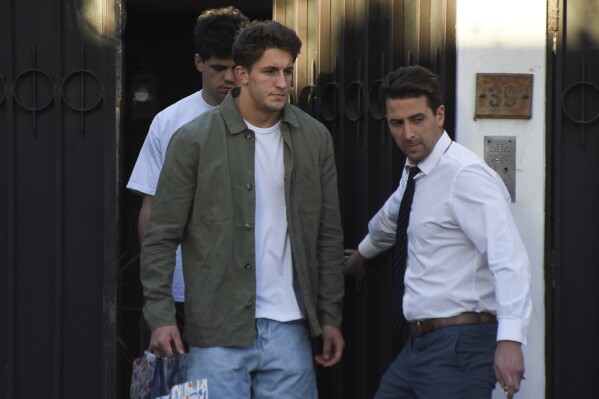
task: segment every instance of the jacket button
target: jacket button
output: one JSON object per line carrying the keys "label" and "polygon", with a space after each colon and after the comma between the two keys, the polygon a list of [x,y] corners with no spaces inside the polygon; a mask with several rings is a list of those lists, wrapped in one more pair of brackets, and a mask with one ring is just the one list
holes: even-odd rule
{"label": "jacket button", "polygon": [[246,183],[246,190],[251,191],[253,189],[253,185],[248,183],[247,185]]}
{"label": "jacket button", "polygon": [[244,228],[249,231],[250,229],[251,231],[252,227],[250,224],[246,224],[245,223]]}
{"label": "jacket button", "polygon": [[245,138],[248,140],[250,140],[252,137],[251,132],[250,134],[249,132],[245,134]]}
{"label": "jacket button", "polygon": [[245,304],[245,308],[247,309],[251,309],[253,307],[253,303],[249,301]]}
{"label": "jacket button", "polygon": [[248,263],[244,265],[244,267],[246,270],[250,270],[252,269],[252,265]]}

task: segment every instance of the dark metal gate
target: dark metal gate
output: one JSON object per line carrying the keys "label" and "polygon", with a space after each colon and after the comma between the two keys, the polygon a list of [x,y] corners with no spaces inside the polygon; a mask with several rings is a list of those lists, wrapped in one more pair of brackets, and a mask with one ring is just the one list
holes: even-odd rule
{"label": "dark metal gate", "polygon": [[550,0],[548,57],[550,61],[548,77],[549,98],[554,100],[548,103],[549,149],[548,188],[548,230],[547,327],[548,335],[547,390],[549,398],[588,398],[596,396],[596,372],[599,368],[599,259],[597,251],[599,239],[599,133],[599,26],[596,22],[599,17],[599,5],[596,1],[578,0]]}
{"label": "dark metal gate", "polygon": [[[368,221],[397,186],[404,158],[396,146],[387,129],[377,91],[384,75],[400,66],[418,64],[429,67],[439,74],[445,85],[447,110],[446,129],[453,135],[455,100],[455,0],[392,1],[388,0],[275,0],[273,18],[295,29],[304,43],[296,65],[294,102],[326,124],[334,138],[339,176],[341,206],[346,247],[355,248],[365,233]],[[347,280],[343,333],[347,344],[342,364],[330,370],[319,370],[319,392],[323,399],[371,398],[385,369],[398,352],[405,338],[391,331],[387,316],[390,274],[390,257],[382,254],[369,270],[365,289],[357,293],[351,280]]]}
{"label": "dark metal gate", "polygon": [[0,3],[0,340],[0,398],[113,398],[115,390],[115,302],[117,251],[117,170],[118,102],[116,98],[117,64],[116,50],[120,0],[5,0]]}

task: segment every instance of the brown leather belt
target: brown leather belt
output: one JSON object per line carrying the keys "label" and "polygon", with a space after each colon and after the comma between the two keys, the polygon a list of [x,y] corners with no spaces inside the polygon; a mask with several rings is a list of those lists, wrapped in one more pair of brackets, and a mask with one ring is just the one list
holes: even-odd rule
{"label": "brown leather belt", "polygon": [[489,313],[465,312],[451,317],[430,319],[411,321],[409,323],[411,334],[415,336],[421,336],[438,329],[450,326],[461,325],[496,322],[497,320],[495,316]]}

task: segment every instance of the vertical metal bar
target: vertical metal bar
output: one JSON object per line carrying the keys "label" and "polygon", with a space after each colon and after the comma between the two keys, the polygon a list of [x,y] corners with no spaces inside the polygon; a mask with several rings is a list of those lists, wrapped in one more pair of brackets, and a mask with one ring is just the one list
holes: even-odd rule
{"label": "vertical metal bar", "polygon": [[62,15],[62,8],[63,0],[55,0],[54,5],[54,30],[56,47],[55,51],[58,56],[54,57],[55,79],[60,85],[54,92],[55,99],[55,128],[54,135],[55,169],[54,250],[55,254],[54,269],[54,297],[53,360],[52,397],[56,399],[62,398],[61,390],[62,386],[61,382],[63,371],[63,342],[62,338],[63,302],[63,255],[62,251],[63,245],[63,211],[62,207],[63,199],[62,167],[63,161],[63,143],[62,136],[63,128],[61,95],[62,91],[62,63],[64,48],[62,33],[63,22]]}
{"label": "vertical metal bar", "polygon": [[392,2],[391,9],[391,30],[392,34],[391,36],[390,59],[391,69],[394,69],[405,64],[404,55],[405,42],[404,23],[404,4],[403,0],[399,0],[395,2]]}
{"label": "vertical metal bar", "polygon": [[[367,18],[361,28],[365,36],[365,40],[363,52],[359,52],[356,77],[356,82],[362,83],[365,79],[363,72],[364,66],[362,54],[367,54],[366,48],[367,48],[368,37]],[[356,126],[356,140],[359,142],[362,136],[367,136],[362,134],[363,128],[366,132],[366,124],[364,115],[359,116],[355,122]],[[364,140],[364,162],[365,172],[367,172],[368,166],[368,144],[367,140]],[[361,92],[358,90],[356,98],[356,110],[358,111],[362,109],[362,99]],[[368,11],[364,10],[364,14]]]}
{"label": "vertical metal bar", "polygon": [[292,90],[295,95],[294,98],[298,99],[298,96],[304,86],[308,85],[307,78],[307,73],[309,66],[309,60],[310,40],[312,39],[309,34],[309,23],[308,19],[309,15],[307,2],[299,1],[294,1],[294,21],[295,31],[302,41],[302,50],[298,56],[296,62],[296,67],[294,71],[295,77]]}
{"label": "vertical metal bar", "polygon": [[[586,114],[585,110],[586,108],[586,84],[581,84],[581,116],[580,121],[581,119],[580,128],[581,129],[580,136],[580,141],[581,146],[585,144],[586,136],[586,125],[585,121]],[[586,57],[583,56],[581,62],[581,81],[586,83]]]}
{"label": "vertical metal bar", "polygon": [[14,126],[14,103],[13,86],[15,74],[16,46],[14,34],[14,26],[15,16],[14,3],[18,0],[10,0],[7,5],[8,9],[8,37],[9,57],[6,83],[7,137],[7,223],[7,287],[7,318],[5,326],[7,333],[6,349],[7,353],[6,388],[6,398],[15,398],[14,384],[15,372],[15,350],[16,344],[15,339],[17,326],[15,322],[16,292],[15,237],[15,161],[15,138],[16,130]]}
{"label": "vertical metal bar", "polygon": [[[116,295],[118,251],[120,239],[117,227],[120,217],[118,204],[119,198],[118,182],[119,168],[117,162],[118,143],[120,132],[119,126],[120,116],[120,100],[115,99],[120,95],[120,91],[102,99],[102,106],[104,133],[104,191],[104,230],[103,234],[104,244],[102,304],[103,308],[103,344],[102,399],[112,399],[117,395],[116,372]],[[101,80],[105,82],[114,82],[114,90],[120,90],[121,65],[122,57],[121,36],[122,0],[95,0],[102,1],[102,36],[101,51],[103,75]]]}
{"label": "vertical metal bar", "polygon": [[[386,118],[383,117],[379,122],[378,120],[379,132],[382,139],[382,145],[386,145],[387,143],[388,138],[386,132]],[[381,52],[381,58],[380,62],[381,68],[381,79],[384,79],[385,75],[385,71],[386,61],[385,52]],[[385,104],[381,104],[383,108],[383,113],[384,111]]]}
{"label": "vertical metal bar", "polygon": [[333,28],[333,23],[331,17],[331,0],[319,0],[319,6],[320,6],[318,14],[319,18],[317,23],[319,28],[317,37],[318,65],[319,69],[315,78],[315,85],[318,77],[318,73],[325,71],[330,73],[332,63],[330,58],[331,48],[334,44],[331,40],[331,31]]}
{"label": "vertical metal bar", "polygon": [[[353,71],[353,76],[351,81],[364,81],[366,76],[363,58],[368,54],[369,26],[369,13],[368,0],[354,0],[354,21],[353,34],[356,45],[356,50],[354,54],[354,60],[357,60],[357,67]],[[358,107],[359,105],[360,98],[358,95]],[[358,119],[358,127],[361,119]]]}
{"label": "vertical metal bar", "polygon": [[[345,47],[344,44],[345,35],[343,31],[345,24],[345,3],[342,1],[329,1],[328,6],[330,11],[328,13],[328,19],[322,19],[323,24],[330,24],[329,36],[326,42],[321,43],[321,51],[327,51],[321,54],[327,59],[328,66],[325,70],[324,61],[321,65],[322,71],[326,71],[330,74],[327,79],[327,83],[332,82],[341,85],[342,79],[342,73],[343,55]],[[343,132],[342,126],[343,120],[340,104],[341,91],[337,97],[333,96],[331,100],[337,102],[331,105],[331,109],[337,109],[338,113],[338,117],[330,123],[330,130],[334,140],[337,154],[345,154],[348,148]],[[347,188],[346,179],[347,172],[345,168],[339,166],[338,171],[338,178],[340,189],[340,193],[346,193]],[[338,166],[343,165],[344,159],[341,155],[337,161]],[[326,105],[322,103],[323,108]]]}
{"label": "vertical metal bar", "polygon": [[418,13],[419,20],[418,27],[419,25],[418,56],[418,64],[425,65],[430,68],[431,66],[431,58],[430,54],[431,44],[431,5],[431,1],[437,1],[435,0],[420,0],[420,5]]}
{"label": "vertical metal bar", "polygon": [[402,26],[404,46],[404,61],[408,61],[403,65],[412,65],[420,63],[419,57],[420,39],[420,0],[415,1],[405,1],[403,4],[403,17]]}
{"label": "vertical metal bar", "polygon": [[556,51],[547,54],[554,54],[551,65],[553,74],[546,74],[553,96],[547,93],[547,98],[554,98],[549,104],[554,107],[547,114],[550,119],[551,133],[550,140],[547,140],[550,152],[547,161],[549,168],[547,172],[549,189],[547,197],[550,201],[547,206],[551,211],[547,213],[552,219],[547,220],[549,243],[548,253],[554,255],[547,260],[553,262],[555,274],[549,273],[551,285],[547,285],[549,294],[547,300],[550,305],[550,312],[545,313],[550,316],[549,325],[545,328],[549,335],[547,356],[548,360],[547,366],[548,376],[546,390],[549,399],[562,397],[561,392],[560,374],[561,354],[560,350],[562,338],[561,329],[556,327],[562,325],[562,318],[560,314],[561,288],[561,264],[562,218],[563,186],[562,177],[564,154],[562,150],[563,144],[563,116],[562,105],[564,85],[565,60],[564,41],[567,15],[564,0],[557,0],[558,14],[562,16],[557,23],[557,32],[553,32],[556,42],[548,44],[552,49],[556,46]]}
{"label": "vertical metal bar", "polygon": [[38,65],[37,66],[36,48],[35,43],[32,50],[31,60],[33,72],[32,73],[32,87],[31,85],[32,94],[31,92],[32,98],[32,128],[33,132],[37,137],[37,122],[36,118],[37,114],[37,95],[36,97],[37,89],[37,81],[36,72]]}
{"label": "vertical metal bar", "polygon": [[[81,110],[85,109],[85,77],[82,72],[80,75],[80,100],[79,109]],[[80,51],[80,69],[81,71],[85,70],[85,48],[82,40]],[[80,127],[80,135],[83,136],[85,126],[84,125],[84,111],[79,111]]]}
{"label": "vertical metal bar", "polygon": [[441,71],[443,78],[443,90],[445,94],[446,111],[445,114],[445,126],[451,137],[455,136],[456,97],[457,99],[456,85],[456,7],[457,0],[444,0],[444,10],[445,28],[443,34],[443,50],[441,53],[443,57]]}
{"label": "vertical metal bar", "polygon": [[430,69],[438,75],[441,70],[441,47],[443,44],[446,18],[445,17],[445,1],[432,1],[429,5],[429,35],[430,39],[428,45],[430,60]]}
{"label": "vertical metal bar", "polygon": [[287,0],[273,0],[273,7],[272,16],[273,20],[285,25],[288,25],[286,19],[286,4]]}

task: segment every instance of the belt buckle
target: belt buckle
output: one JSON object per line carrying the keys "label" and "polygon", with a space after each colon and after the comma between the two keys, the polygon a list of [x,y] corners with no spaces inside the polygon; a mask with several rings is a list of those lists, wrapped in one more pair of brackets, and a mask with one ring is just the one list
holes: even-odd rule
{"label": "belt buckle", "polygon": [[418,333],[418,336],[422,336],[423,335],[422,326],[423,321],[422,320],[418,320],[413,323],[416,325]]}

